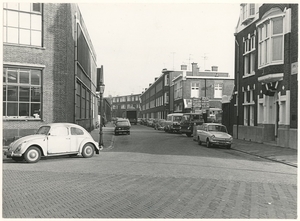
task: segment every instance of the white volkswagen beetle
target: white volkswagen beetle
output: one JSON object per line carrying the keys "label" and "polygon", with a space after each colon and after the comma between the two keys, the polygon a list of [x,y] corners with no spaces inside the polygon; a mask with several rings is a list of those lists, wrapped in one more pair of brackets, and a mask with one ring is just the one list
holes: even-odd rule
{"label": "white volkswagen beetle", "polygon": [[228,148],[229,149],[231,148],[232,140],[233,140],[232,135],[228,134],[226,126],[216,123],[203,123],[202,125],[197,128],[197,136],[198,144],[201,145],[203,141],[204,142],[208,148],[214,145],[219,146],[224,146]]}
{"label": "white volkswagen beetle", "polygon": [[69,123],[52,123],[40,127],[36,133],[36,134],[27,136],[20,138],[9,145],[8,150],[4,154],[9,158],[11,158],[16,161],[22,161],[24,158],[26,162],[30,163],[34,163],[39,161],[42,156],[55,156],[64,155],[75,156],[81,154],[84,158],[88,158],[93,156],[95,151],[98,155],[100,150],[98,145],[87,131],[82,127],[78,125]]}

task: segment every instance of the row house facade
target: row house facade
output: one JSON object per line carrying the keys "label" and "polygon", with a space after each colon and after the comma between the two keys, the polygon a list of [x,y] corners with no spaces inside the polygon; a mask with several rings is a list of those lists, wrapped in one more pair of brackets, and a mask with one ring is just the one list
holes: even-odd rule
{"label": "row house facade", "polygon": [[126,118],[126,111],[129,110],[135,110],[137,111],[137,115],[140,119],[140,94],[130,94],[132,95],[116,96],[111,98],[112,102],[111,104],[112,108],[111,113],[112,118],[117,118],[115,117],[122,118]]}
{"label": "row house facade", "polygon": [[5,141],[33,133],[40,126],[47,123],[66,122],[79,124],[88,130],[92,130],[96,126],[97,116],[96,73],[96,54],[77,4],[31,3],[3,3],[3,10],[3,133],[3,137]]}
{"label": "row house facade", "polygon": [[155,79],[154,83],[150,83],[148,88],[145,88],[145,91],[141,94],[140,98],[141,104],[141,114],[142,118],[166,119],[167,115],[172,112],[172,100],[170,99],[171,93],[170,89],[171,87],[172,81],[175,77],[179,76],[181,72],[177,71],[173,71],[165,69],[163,69],[161,75]]}
{"label": "row house facade", "polygon": [[298,90],[298,4],[241,4],[241,11],[240,16],[235,33],[235,89],[233,98],[231,102],[234,112],[234,120],[233,133],[235,138],[249,140],[257,142],[265,142],[285,147],[297,148]]}
{"label": "row house facade", "polygon": [[167,115],[171,113],[180,113],[193,112],[194,110],[189,101],[195,98],[207,97],[209,100],[209,107],[221,110],[222,106],[222,99],[226,96],[231,96],[234,84],[233,79],[230,79],[228,73],[217,71],[218,67],[213,66],[211,71],[206,71],[200,72],[197,63],[192,63],[192,70],[187,70],[187,65],[181,65],[181,70],[177,71],[169,71],[164,68],[163,73],[159,78],[156,78],[154,83],[149,85],[145,92],[141,96],[141,105],[143,118],[151,118],[166,119]]}

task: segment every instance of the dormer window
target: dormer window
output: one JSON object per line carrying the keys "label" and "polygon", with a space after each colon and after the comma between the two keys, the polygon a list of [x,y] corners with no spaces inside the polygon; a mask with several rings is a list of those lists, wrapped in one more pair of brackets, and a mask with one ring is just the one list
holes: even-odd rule
{"label": "dormer window", "polygon": [[252,3],[250,4],[243,3],[245,4],[241,4],[242,10],[242,23],[247,25],[249,23],[254,19],[255,13],[255,4]]}

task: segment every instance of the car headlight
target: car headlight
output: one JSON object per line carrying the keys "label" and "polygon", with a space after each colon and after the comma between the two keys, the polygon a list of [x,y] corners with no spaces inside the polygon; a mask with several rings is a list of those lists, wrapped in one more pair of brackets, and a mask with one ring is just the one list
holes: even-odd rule
{"label": "car headlight", "polygon": [[231,137],[227,140],[232,141],[233,139],[233,137]]}
{"label": "car headlight", "polygon": [[14,152],[19,152],[25,144],[27,142],[22,142],[24,143],[19,144],[17,148],[16,148]]}
{"label": "car headlight", "polygon": [[209,138],[212,140],[216,139],[215,138],[215,135],[213,135]]}

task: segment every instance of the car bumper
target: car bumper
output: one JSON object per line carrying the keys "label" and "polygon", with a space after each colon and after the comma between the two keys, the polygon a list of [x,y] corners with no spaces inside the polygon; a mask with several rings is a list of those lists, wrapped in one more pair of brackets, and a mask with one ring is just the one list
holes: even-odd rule
{"label": "car bumper", "polygon": [[20,153],[15,153],[11,151],[4,151],[4,155],[8,158],[16,157],[20,157],[23,155]]}
{"label": "car bumper", "polygon": [[210,142],[212,143],[210,144],[222,146],[226,146],[231,145],[232,142],[230,141],[223,141],[211,140]]}

